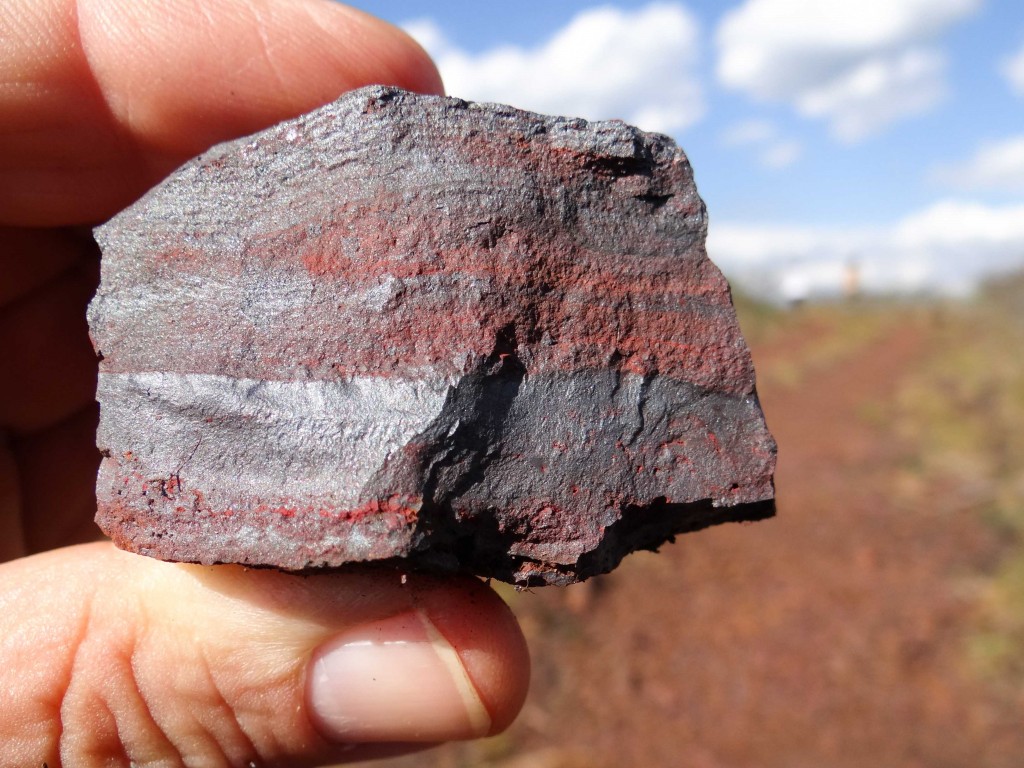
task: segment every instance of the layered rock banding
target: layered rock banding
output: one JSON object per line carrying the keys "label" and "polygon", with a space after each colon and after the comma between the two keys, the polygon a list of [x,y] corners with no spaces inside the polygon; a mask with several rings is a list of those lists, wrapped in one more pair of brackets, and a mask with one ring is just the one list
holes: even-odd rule
{"label": "layered rock banding", "polygon": [[621,124],[541,116],[508,108],[370,86],[254,136],[218,146],[192,161],[95,233],[103,251],[102,284],[88,314],[100,362],[98,523],[123,548],[168,560],[309,569],[367,561],[398,561],[409,567],[464,571],[521,584],[567,584],[611,569],[631,550],[657,547],[679,533],[726,521],[758,519],[772,514],[775,449],[757,400],[751,356],[738,328],[727,283],[705,254],[706,215],[684,153],[669,139]]}

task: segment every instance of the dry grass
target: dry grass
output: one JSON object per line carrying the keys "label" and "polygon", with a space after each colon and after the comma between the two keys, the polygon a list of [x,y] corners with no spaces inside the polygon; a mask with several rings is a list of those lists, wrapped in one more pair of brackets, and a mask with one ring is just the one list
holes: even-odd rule
{"label": "dry grass", "polygon": [[985,572],[970,575],[979,595],[978,610],[968,641],[968,652],[974,669],[1007,692],[1024,696],[1024,277],[994,285],[973,303],[944,307],[939,311],[929,359],[901,390],[893,411],[899,432],[916,446],[915,463],[907,469],[928,484],[948,488],[951,502],[979,516],[997,530],[1003,544],[998,557]]}

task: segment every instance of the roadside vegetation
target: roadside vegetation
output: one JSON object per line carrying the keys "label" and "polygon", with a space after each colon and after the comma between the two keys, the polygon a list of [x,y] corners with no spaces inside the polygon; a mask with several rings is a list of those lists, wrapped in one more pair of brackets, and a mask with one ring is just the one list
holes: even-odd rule
{"label": "roadside vegetation", "polygon": [[966,575],[978,598],[977,610],[968,632],[967,650],[972,668],[1007,694],[1024,697],[1024,276],[991,284],[974,300],[937,309],[929,358],[902,386],[893,405],[897,429],[903,438],[912,440],[916,450],[908,472],[926,484],[942,489],[951,513],[975,515],[995,531],[1000,543],[993,560],[976,573]]}

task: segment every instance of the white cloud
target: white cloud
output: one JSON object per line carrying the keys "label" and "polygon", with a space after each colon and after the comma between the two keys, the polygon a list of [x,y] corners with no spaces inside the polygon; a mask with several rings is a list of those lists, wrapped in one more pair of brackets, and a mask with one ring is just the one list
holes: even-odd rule
{"label": "white cloud", "polygon": [[707,245],[710,256],[727,272],[740,273],[749,269],[758,269],[793,262],[846,258],[862,248],[863,243],[870,239],[870,233],[863,230],[848,230],[801,226],[771,225],[751,225],[739,223],[716,222],[712,219]]}
{"label": "white cloud", "polygon": [[989,206],[973,202],[951,200],[938,202],[928,208],[905,217],[893,230],[896,246],[903,248],[923,249],[938,253],[947,252],[965,260],[982,262],[981,267],[1006,262],[1019,262],[1024,256],[1024,204],[1019,203],[1000,206]]}
{"label": "white cloud", "polygon": [[1024,192],[1024,135],[1018,135],[995,142],[983,144],[973,156],[964,162],[939,168],[933,174],[936,180],[954,188],[970,190],[986,190],[1005,191],[1017,193]]}
{"label": "white cloud", "polygon": [[799,298],[811,294],[841,294],[851,266],[856,269],[863,291],[878,293],[930,293],[963,294],[971,290],[985,277],[1024,268],[1024,204],[989,206],[970,201],[946,200],[906,216],[891,226],[878,228],[829,228],[766,226],[712,222],[708,242],[708,253],[736,283],[754,292],[782,298]]}
{"label": "white cloud", "polygon": [[722,135],[722,143],[728,146],[741,146],[756,145],[773,140],[777,134],[776,126],[768,120],[749,120],[734,124],[725,130]]}
{"label": "white cloud", "polygon": [[605,6],[581,12],[543,44],[530,49],[504,45],[475,55],[452,45],[433,21],[426,19],[406,23],[404,27],[435,59],[450,94],[471,100],[503,102],[534,111],[598,119],[620,118],[648,130],[672,133],[681,131],[701,119],[705,111],[702,90],[695,71],[700,40],[699,27],[693,15],[682,4],[660,2],[630,11]]}
{"label": "white cloud", "polygon": [[760,153],[760,160],[762,164],[771,169],[781,169],[789,166],[798,159],[802,151],[801,144],[794,140],[780,140],[769,145]]}
{"label": "white cloud", "polygon": [[798,141],[782,137],[773,122],[765,120],[749,120],[734,124],[725,130],[720,139],[725,146],[753,148],[757,153],[758,161],[765,167],[775,170],[781,169],[790,165],[797,160],[802,152],[802,146]]}
{"label": "white cloud", "polygon": [[450,50],[450,46],[440,26],[431,18],[425,17],[406,22],[401,25],[405,32],[411,36],[429,53],[435,58],[446,53]]}
{"label": "white cloud", "polygon": [[1018,94],[1024,97],[1024,44],[1020,49],[1010,56],[1003,60],[1001,70],[1011,87]]}
{"label": "white cloud", "polygon": [[827,119],[836,138],[850,142],[861,140],[900,119],[925,111],[943,99],[945,88],[945,58],[929,44],[949,26],[979,8],[982,0],[748,0],[726,15],[715,34],[719,55],[716,74],[723,85],[746,92],[757,100],[790,103],[803,116]]}
{"label": "white cloud", "polygon": [[946,93],[944,78],[945,60],[940,54],[923,49],[912,49],[896,55],[873,57],[817,88],[807,90],[796,98],[797,111],[807,116],[830,119],[834,136],[845,142],[856,142],[903,118],[924,112],[942,100]]}

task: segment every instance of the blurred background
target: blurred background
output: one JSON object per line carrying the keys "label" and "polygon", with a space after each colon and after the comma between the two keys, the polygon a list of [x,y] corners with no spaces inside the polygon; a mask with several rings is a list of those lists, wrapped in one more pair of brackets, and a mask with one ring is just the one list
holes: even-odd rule
{"label": "blurred background", "polygon": [[404,27],[435,57],[451,95],[594,119],[618,118],[677,138],[691,159],[711,220],[708,250],[733,284],[742,326],[753,351],[765,413],[780,444],[777,519],[692,533],[656,554],[634,554],[614,573],[574,587],[519,593],[497,586],[520,618],[534,657],[533,692],[509,733],[474,744],[447,746],[388,765],[451,768],[601,768],[605,766],[692,766],[696,768],[819,768],[823,766],[1024,766],[1024,215],[1024,4],[1010,0],[687,0],[683,2],[422,2],[382,0],[355,5]]}

